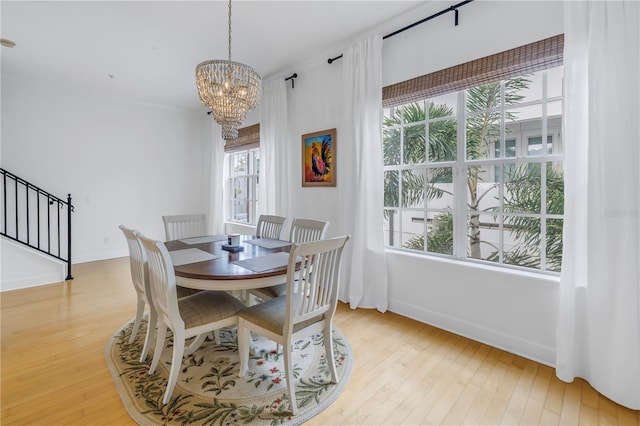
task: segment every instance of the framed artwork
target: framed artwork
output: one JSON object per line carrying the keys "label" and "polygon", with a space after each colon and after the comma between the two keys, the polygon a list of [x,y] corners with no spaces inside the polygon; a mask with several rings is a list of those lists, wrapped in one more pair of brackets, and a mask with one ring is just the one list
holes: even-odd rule
{"label": "framed artwork", "polygon": [[336,187],[336,128],[327,130],[302,135],[302,187]]}

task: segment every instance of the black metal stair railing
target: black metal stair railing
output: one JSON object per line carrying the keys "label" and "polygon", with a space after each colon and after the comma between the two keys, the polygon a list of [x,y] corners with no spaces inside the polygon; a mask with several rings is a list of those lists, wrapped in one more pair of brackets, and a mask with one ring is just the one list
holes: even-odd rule
{"label": "black metal stair railing", "polygon": [[68,194],[66,201],[1,168],[0,172],[2,176],[2,197],[3,203],[0,235],[67,263],[67,273],[66,280],[73,279],[71,272],[71,228],[72,224],[71,217],[74,208],[71,202],[71,194]]}

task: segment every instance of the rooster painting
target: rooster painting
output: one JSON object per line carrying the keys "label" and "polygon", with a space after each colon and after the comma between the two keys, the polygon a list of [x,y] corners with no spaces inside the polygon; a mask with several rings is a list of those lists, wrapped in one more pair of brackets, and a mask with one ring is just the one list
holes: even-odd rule
{"label": "rooster painting", "polygon": [[303,185],[309,183],[313,185],[328,186],[335,186],[335,182],[333,178],[333,155],[335,147],[335,128],[330,131],[325,131],[303,136],[304,162],[304,178]]}

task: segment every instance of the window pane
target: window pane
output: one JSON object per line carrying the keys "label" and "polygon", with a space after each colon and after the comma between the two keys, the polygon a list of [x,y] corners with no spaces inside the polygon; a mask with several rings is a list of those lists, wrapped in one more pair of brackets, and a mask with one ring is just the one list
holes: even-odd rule
{"label": "window pane", "polygon": [[505,84],[506,87],[512,89],[512,93],[513,103],[517,102],[520,103],[538,101],[542,99],[543,85],[543,75],[544,71],[540,71],[536,73],[523,76],[519,78],[508,80]]}
{"label": "window pane", "polygon": [[400,238],[399,227],[400,223],[398,219],[398,215],[397,211],[387,209],[384,212],[384,225],[383,225],[385,245],[391,247],[400,247]]}
{"label": "window pane", "polygon": [[504,220],[505,235],[504,238],[504,263],[523,267],[536,268],[540,268],[540,219],[531,217],[511,216],[506,216]]}
{"label": "window pane", "polygon": [[426,134],[426,128],[424,124],[410,126],[405,128],[403,133],[404,139],[403,138],[404,144],[403,164],[421,164],[425,162],[426,156],[426,146],[425,142]]}
{"label": "window pane", "polygon": [[515,167],[515,171],[509,170],[509,174],[505,174],[504,189],[504,212],[509,213],[540,213],[541,203],[541,190],[540,167],[539,163],[521,164]]}
{"label": "window pane", "polygon": [[422,101],[404,105],[398,108],[402,118],[402,123],[411,123],[424,122],[426,117],[425,112],[425,102],[423,101]]}
{"label": "window pane", "polygon": [[547,116],[550,117],[560,117],[562,113],[562,101],[556,101],[552,102],[547,103]]}
{"label": "window pane", "polygon": [[403,198],[402,207],[421,207],[424,205],[425,185],[425,170],[402,170],[402,184]]}
{"label": "window pane", "polygon": [[466,103],[466,110],[471,113],[489,110],[499,108],[501,104],[501,91],[500,82],[495,82],[484,85],[471,88],[467,90]]}
{"label": "window pane", "polygon": [[548,219],[546,229],[547,236],[546,243],[546,269],[555,272],[560,272],[562,264],[562,251],[563,245],[562,241],[563,221],[562,219]]}
{"label": "window pane", "polygon": [[397,128],[388,129],[388,128],[383,131],[383,149],[384,165],[399,165],[400,163],[401,142],[400,141],[401,130]]}
{"label": "window pane", "polygon": [[546,150],[546,154],[552,154],[553,148],[552,140],[552,136],[548,134],[547,138],[547,142],[546,146],[543,146],[541,136],[529,137],[528,139],[527,156],[538,156],[543,155]]}
{"label": "window pane", "polygon": [[245,223],[249,223],[249,202],[244,200],[237,199],[233,201],[232,208],[232,220],[238,222]]}
{"label": "window pane", "polygon": [[451,167],[445,167],[426,170],[429,181],[427,189],[428,207],[431,209],[450,209],[454,206],[452,175],[453,171]]}
{"label": "window pane", "polygon": [[493,169],[487,164],[486,166],[470,166],[467,170],[467,203],[470,210],[485,211],[492,210],[498,207],[499,199],[499,191],[498,182],[491,177],[489,172]]}
{"label": "window pane", "polygon": [[455,119],[447,119],[443,120],[435,121],[429,123],[429,160],[433,162],[448,161],[455,161],[457,154],[457,123]]}
{"label": "window pane", "polygon": [[427,233],[427,251],[437,253],[452,255],[453,253],[453,214],[449,212],[450,213],[430,213],[429,215]]}
{"label": "window pane", "polygon": [[547,97],[549,98],[558,97],[562,96],[563,72],[563,67],[561,66],[546,70],[547,76]]}
{"label": "window pane", "polygon": [[522,125],[522,130],[528,130],[533,127],[535,129],[540,129],[539,133],[541,133],[541,128],[542,107],[540,103],[536,105],[531,105],[522,107],[512,108],[505,111],[505,120],[509,127],[512,127],[516,123]]}
{"label": "window pane", "polygon": [[563,166],[562,162],[550,162],[546,164],[546,185],[547,189],[546,194],[546,201],[547,205],[546,212],[549,214],[557,214],[562,215],[564,212],[564,183]]}
{"label": "window pane", "polygon": [[490,147],[494,147],[496,142],[500,140],[500,116],[499,112],[489,112],[487,113],[474,115],[467,117],[466,130],[466,157],[468,160],[479,159],[484,159],[491,158],[493,151]]}
{"label": "window pane", "polygon": [[457,105],[457,92],[453,92],[430,99],[429,118],[433,120],[439,118],[448,117],[455,118]]}
{"label": "window pane", "polygon": [[499,216],[495,215],[474,213],[467,216],[467,257],[474,259],[478,259],[499,262],[499,245],[500,241],[499,222]]}
{"label": "window pane", "polygon": [[384,171],[384,207],[399,207],[399,199],[400,201],[399,192],[399,172],[396,170],[389,171]]}
{"label": "window pane", "polygon": [[418,251],[424,251],[424,238],[426,226],[425,219],[425,215],[424,211],[414,210],[406,210],[402,216],[403,217],[402,228],[402,247],[405,248]]}

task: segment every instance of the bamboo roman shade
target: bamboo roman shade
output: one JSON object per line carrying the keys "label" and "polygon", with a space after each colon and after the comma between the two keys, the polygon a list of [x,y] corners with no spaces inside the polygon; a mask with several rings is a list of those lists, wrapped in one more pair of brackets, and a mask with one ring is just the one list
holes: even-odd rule
{"label": "bamboo roman shade", "polygon": [[238,139],[226,140],[224,148],[225,153],[251,149],[259,147],[260,141],[260,123],[253,125],[238,129]]}
{"label": "bamboo roman shade", "polygon": [[384,87],[383,92],[383,107],[387,108],[396,106],[492,82],[534,72],[561,65],[563,61],[564,35],[560,34],[552,37],[492,55]]}

